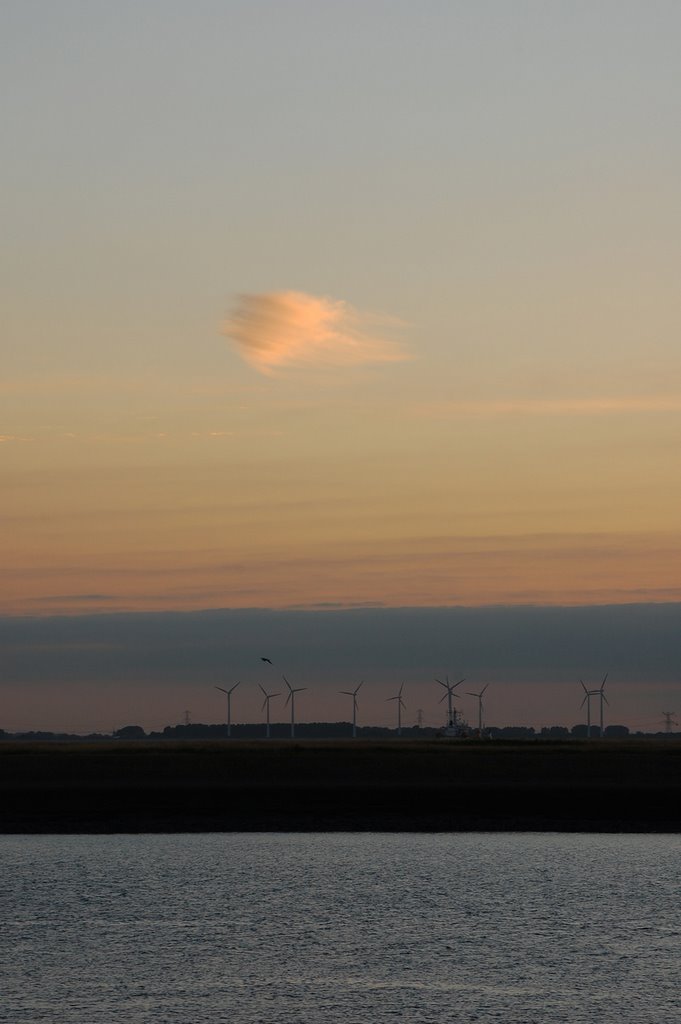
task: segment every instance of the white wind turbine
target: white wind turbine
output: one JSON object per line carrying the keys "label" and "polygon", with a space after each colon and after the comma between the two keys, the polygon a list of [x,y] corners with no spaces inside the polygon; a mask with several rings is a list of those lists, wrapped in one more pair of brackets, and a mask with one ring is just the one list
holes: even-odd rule
{"label": "white wind turbine", "polygon": [[396,696],[385,699],[388,701],[397,701],[397,735],[401,736],[402,729],[401,712],[404,707],[406,711],[406,706],[402,698],[402,694],[404,686],[403,682]]}
{"label": "white wind turbine", "polygon": [[467,695],[476,697],[478,701],[478,731],[481,737],[482,736],[483,724],[483,695],[489,684],[486,684],[479,693],[467,692]]}
{"label": "white wind turbine", "polygon": [[353,697],[353,709],[352,732],[353,738],[356,738],[356,716],[358,704],[357,699],[357,694],[364,683],[363,679],[354,691],[339,691],[339,693]]}
{"label": "white wind turbine", "polygon": [[260,683],[260,688],[264,695],[264,701],[262,706],[262,710],[266,710],[266,738],[270,739],[270,700],[275,697],[280,695],[279,692],[268,694]]}
{"label": "white wind turbine", "polygon": [[603,703],[610,705],[604,693],[604,687],[609,674],[606,673],[599,688],[593,690],[589,690],[580,678],[580,682],[584,691],[585,695],[580,706],[582,708],[586,702],[587,708],[587,737],[591,739],[591,722],[590,701],[591,697],[598,697],[600,702],[600,738],[603,738],[604,732],[604,714]]}
{"label": "white wind turbine", "polygon": [[240,681],[227,690],[219,686],[214,687],[227,695],[227,735],[229,739],[231,736],[231,696],[235,689],[240,685]]}
{"label": "white wind turbine", "polygon": [[436,678],[435,681],[440,685],[445,688],[446,692],[442,697],[438,703],[442,703],[447,696],[448,702],[448,728],[452,729],[456,727],[456,715],[453,709],[453,693],[455,689],[465,681],[465,677],[453,684],[449,683],[448,675],[445,676],[446,682]]}
{"label": "white wind turbine", "polygon": [[290,701],[291,709],[291,738],[294,738],[295,732],[295,694],[307,689],[306,687],[292,688],[286,677],[282,675],[282,677],[288,688],[289,692],[285,705],[286,706]]}

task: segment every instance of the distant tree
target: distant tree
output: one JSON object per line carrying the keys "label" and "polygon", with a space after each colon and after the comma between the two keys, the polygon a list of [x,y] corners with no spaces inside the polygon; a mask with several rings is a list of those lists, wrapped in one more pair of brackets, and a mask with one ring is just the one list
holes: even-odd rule
{"label": "distant tree", "polygon": [[[573,738],[583,739],[588,737],[588,729],[586,724],[581,723],[573,726],[570,731]],[[593,737],[597,735],[598,727],[591,725],[591,736]]]}
{"label": "distant tree", "polygon": [[128,725],[117,730],[112,734],[115,738],[127,740],[132,739],[142,739],[146,738],[146,734],[143,728],[137,725]]}
{"label": "distant tree", "polygon": [[629,736],[629,728],[622,725],[610,725],[605,727],[604,732],[604,737],[617,738],[623,738]]}
{"label": "distant tree", "polygon": [[534,739],[536,735],[534,727],[512,726],[504,727],[490,727],[487,731],[490,736],[497,739],[506,739],[510,740],[523,739]]}
{"label": "distant tree", "polygon": [[570,733],[567,727],[561,726],[553,726],[549,727],[543,727],[541,731],[541,737],[551,739],[564,739],[569,737]]}

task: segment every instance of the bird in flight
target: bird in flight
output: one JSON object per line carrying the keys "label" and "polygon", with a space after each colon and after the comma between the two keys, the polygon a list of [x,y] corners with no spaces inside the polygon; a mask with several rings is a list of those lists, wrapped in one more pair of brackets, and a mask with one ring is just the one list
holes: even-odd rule
{"label": "bird in flight", "polygon": [[261,657],[260,661],[266,662],[270,664],[272,664],[272,660],[266,657]]}

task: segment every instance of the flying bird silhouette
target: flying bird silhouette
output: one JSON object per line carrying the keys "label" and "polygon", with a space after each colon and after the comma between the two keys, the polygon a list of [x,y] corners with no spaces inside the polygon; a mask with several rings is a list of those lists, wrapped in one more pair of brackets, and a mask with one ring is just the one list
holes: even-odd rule
{"label": "flying bird silhouette", "polygon": [[261,657],[260,661],[261,660],[270,664],[272,664],[272,662],[269,658],[265,657]]}

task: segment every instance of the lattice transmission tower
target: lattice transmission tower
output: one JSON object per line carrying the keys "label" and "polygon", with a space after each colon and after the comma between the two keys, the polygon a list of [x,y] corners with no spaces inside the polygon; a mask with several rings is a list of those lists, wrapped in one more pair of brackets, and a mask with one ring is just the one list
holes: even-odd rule
{"label": "lattice transmission tower", "polygon": [[665,732],[669,735],[672,731],[672,726],[677,726],[679,725],[678,721],[674,718],[675,712],[671,711],[662,711],[661,713],[663,716],[665,728]]}

